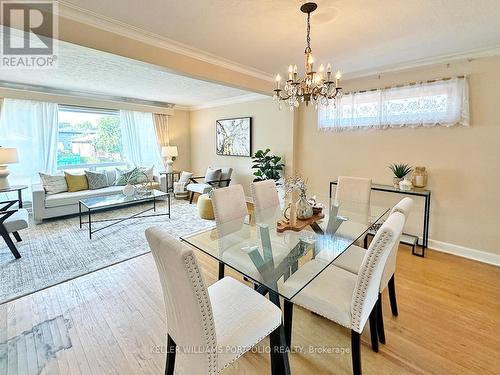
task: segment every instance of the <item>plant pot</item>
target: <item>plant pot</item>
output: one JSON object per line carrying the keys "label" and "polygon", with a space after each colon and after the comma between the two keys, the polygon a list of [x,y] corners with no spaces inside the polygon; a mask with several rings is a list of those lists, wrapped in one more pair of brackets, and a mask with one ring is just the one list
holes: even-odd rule
{"label": "plant pot", "polygon": [[403,179],[404,178],[393,177],[393,184],[394,188],[400,189],[399,188],[399,184]]}

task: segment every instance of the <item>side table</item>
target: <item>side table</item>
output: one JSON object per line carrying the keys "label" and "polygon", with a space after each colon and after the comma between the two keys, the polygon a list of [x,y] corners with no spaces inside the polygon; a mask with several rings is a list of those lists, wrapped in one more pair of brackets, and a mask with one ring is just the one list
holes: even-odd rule
{"label": "side table", "polygon": [[13,185],[7,188],[0,189],[0,193],[5,193],[17,191],[18,195],[19,204],[19,208],[23,208],[22,194],[22,190],[26,189],[29,187],[26,185]]}

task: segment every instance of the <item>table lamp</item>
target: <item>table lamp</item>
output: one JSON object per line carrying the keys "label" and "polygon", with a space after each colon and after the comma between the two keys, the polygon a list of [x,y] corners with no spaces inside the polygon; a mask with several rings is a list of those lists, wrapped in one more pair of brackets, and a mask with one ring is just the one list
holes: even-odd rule
{"label": "table lamp", "polygon": [[163,146],[161,152],[161,156],[166,159],[165,164],[165,168],[167,173],[172,173],[173,171],[173,162],[178,155],[178,151],[177,146]]}
{"label": "table lamp", "polygon": [[7,165],[8,164],[18,163],[18,156],[16,148],[12,148],[0,147],[0,189],[5,189],[9,188],[8,175],[9,177],[10,172]]}

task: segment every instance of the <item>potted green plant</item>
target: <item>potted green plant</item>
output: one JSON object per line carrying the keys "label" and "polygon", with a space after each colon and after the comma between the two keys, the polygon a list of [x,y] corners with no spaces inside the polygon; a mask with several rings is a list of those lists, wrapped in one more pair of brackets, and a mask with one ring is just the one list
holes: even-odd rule
{"label": "potted green plant", "polygon": [[281,179],[284,166],[282,162],[282,158],[278,156],[270,154],[270,149],[268,148],[265,150],[257,150],[253,157],[253,162],[252,169],[257,169],[253,174],[255,177],[254,181],[260,181],[269,179],[273,179],[277,182]]}
{"label": "potted green plant", "polygon": [[389,169],[393,172],[394,176],[393,177],[393,184],[395,188],[399,188],[399,182],[401,182],[404,178],[406,176],[410,173],[411,173],[413,169],[410,165],[406,164],[403,163],[399,164],[394,163],[394,164],[389,165]]}

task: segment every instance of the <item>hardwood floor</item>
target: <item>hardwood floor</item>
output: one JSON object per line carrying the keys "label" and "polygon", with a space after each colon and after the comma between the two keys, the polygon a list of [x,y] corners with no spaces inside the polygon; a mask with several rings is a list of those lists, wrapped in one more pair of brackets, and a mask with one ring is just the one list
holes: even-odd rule
{"label": "hardwood floor", "polygon": [[[163,374],[165,355],[158,352],[158,346],[165,346],[165,332],[164,307],[155,266],[151,254],[134,259],[33,294],[0,306],[0,374]],[[381,346],[379,354],[370,351],[368,327],[363,334],[362,355],[363,372],[369,374],[500,374],[500,268],[479,263],[429,250],[426,259],[411,256],[408,248],[402,246],[399,253],[396,285],[399,307],[399,317],[393,318],[390,313],[388,295],[384,295],[384,314],[387,344]],[[292,374],[351,374],[349,331],[305,310],[295,307],[292,345],[306,351],[290,354]],[[270,362],[267,353],[248,353],[227,370],[223,374],[270,374]],[[198,253],[207,283],[215,282],[217,275],[217,264],[211,259]],[[319,350],[336,348],[344,352],[328,354],[308,351],[310,346]]]}

